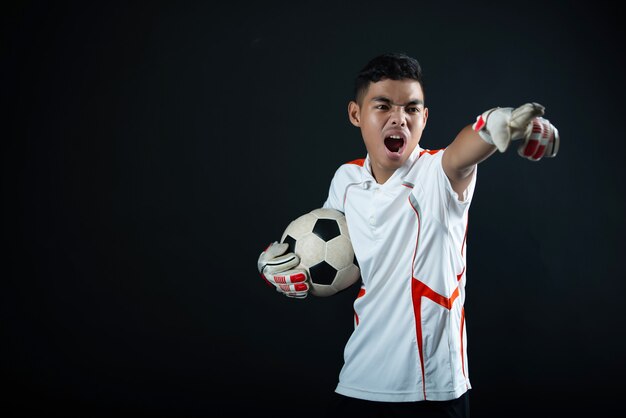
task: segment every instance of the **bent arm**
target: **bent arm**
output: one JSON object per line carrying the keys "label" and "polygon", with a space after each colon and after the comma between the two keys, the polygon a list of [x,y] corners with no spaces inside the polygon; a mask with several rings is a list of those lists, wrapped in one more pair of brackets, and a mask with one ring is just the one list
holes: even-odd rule
{"label": "bent arm", "polygon": [[474,171],[477,164],[485,160],[497,150],[496,146],[489,144],[482,139],[477,132],[473,130],[472,125],[468,125],[460,131],[455,139],[446,149],[444,153],[442,163],[444,171],[451,183],[453,189],[458,195],[460,200],[463,198],[463,194],[471,182]]}

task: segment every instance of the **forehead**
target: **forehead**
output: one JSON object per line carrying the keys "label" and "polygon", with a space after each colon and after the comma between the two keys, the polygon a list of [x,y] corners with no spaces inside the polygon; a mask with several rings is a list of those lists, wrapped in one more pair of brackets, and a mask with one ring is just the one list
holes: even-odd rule
{"label": "forehead", "polygon": [[370,83],[368,90],[365,96],[365,102],[369,101],[376,97],[386,97],[397,103],[402,103],[415,100],[423,101],[424,100],[422,87],[418,81],[410,79],[396,80],[388,79],[384,79],[377,82]]}

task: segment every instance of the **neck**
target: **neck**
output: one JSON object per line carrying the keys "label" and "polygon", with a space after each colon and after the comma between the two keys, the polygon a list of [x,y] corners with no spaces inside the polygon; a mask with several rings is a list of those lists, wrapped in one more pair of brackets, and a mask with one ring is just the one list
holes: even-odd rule
{"label": "neck", "polygon": [[371,166],[372,172],[372,174],[374,178],[378,184],[383,184],[394,174],[396,170],[386,170],[380,167],[375,167]]}

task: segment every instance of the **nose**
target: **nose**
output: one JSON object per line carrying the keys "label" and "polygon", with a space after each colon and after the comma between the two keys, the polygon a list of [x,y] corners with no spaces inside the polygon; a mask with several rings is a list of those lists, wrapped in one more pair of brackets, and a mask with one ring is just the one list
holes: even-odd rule
{"label": "nose", "polygon": [[393,105],[392,109],[390,113],[390,121],[392,125],[402,127],[406,126],[406,113],[403,106],[397,105]]}

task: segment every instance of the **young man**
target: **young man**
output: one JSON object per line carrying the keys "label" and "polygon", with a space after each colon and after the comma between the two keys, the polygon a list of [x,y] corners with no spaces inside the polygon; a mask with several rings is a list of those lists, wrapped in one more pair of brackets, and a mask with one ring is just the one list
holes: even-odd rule
{"label": "young man", "polygon": [[[466,237],[468,213],[476,182],[477,165],[499,150],[504,153],[511,142],[518,141],[518,155],[534,161],[556,156],[560,139],[556,128],[542,117],[544,110],[540,104],[528,103],[517,108],[493,108],[478,116],[475,122],[463,128],[448,148],[433,151],[420,148],[419,142],[428,118],[419,63],[408,55],[391,53],[379,56],[371,60],[356,77],[354,100],[348,104],[349,121],[360,129],[367,151],[367,158],[342,165],[335,173],[324,207],[337,209],[345,214],[352,242],[361,272],[362,285],[354,304],[355,328],[344,350],[344,365],[340,373],[331,415],[378,416],[469,417],[468,391],[471,387],[469,379],[464,309],[466,274]],[[258,258],[258,268],[263,277],[288,297],[301,298],[316,293],[305,270],[298,269],[298,254],[286,253],[287,245],[274,242]]]}

